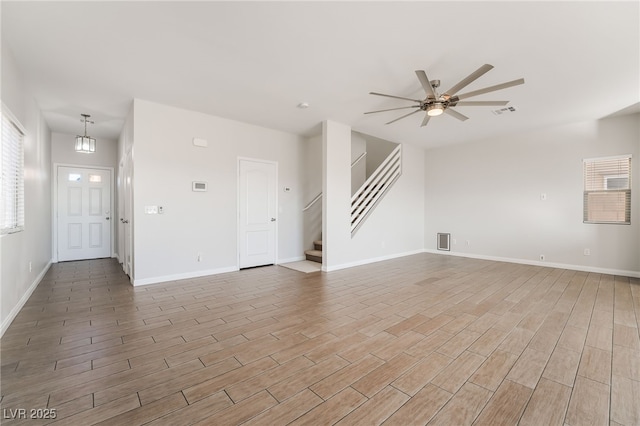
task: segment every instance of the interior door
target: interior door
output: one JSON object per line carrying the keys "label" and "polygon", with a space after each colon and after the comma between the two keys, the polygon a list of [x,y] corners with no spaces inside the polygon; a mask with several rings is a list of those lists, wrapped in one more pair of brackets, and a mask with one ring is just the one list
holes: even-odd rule
{"label": "interior door", "polygon": [[111,257],[111,171],[103,169],[79,168],[58,166],[57,200],[58,241],[58,261],[78,260]]}
{"label": "interior door", "polygon": [[239,267],[243,268],[274,264],[276,259],[276,184],[277,168],[276,163],[241,159],[239,163]]}
{"label": "interior door", "polygon": [[123,241],[122,245],[123,249],[123,255],[122,264],[124,272],[133,280],[133,256],[132,252],[133,246],[132,236],[133,216],[133,211],[132,207],[133,203],[133,168],[131,152],[125,155],[123,165],[122,188],[122,208],[119,220],[119,227],[122,231]]}

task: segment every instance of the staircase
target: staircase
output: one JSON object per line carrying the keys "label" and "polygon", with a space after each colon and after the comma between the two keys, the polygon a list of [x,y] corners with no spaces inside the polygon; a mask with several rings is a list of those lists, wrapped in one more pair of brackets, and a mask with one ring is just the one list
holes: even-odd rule
{"label": "staircase", "polygon": [[318,241],[314,241],[314,249],[312,250],[306,250],[305,252],[306,260],[322,263],[322,240],[316,240]]}
{"label": "staircase", "polygon": [[[398,144],[387,157],[365,181],[359,189],[352,195],[350,213],[350,229],[352,238],[358,230],[364,223],[367,218],[393,185],[402,173],[402,145]],[[313,242],[314,249],[304,251],[306,260],[315,262],[322,263],[323,259],[323,243],[321,239]],[[321,192],[305,207],[303,208],[303,212],[310,210],[313,205],[324,196]],[[352,166],[364,157],[365,151],[352,165]]]}
{"label": "staircase", "polygon": [[402,162],[402,146],[398,145],[372,174],[352,197],[351,202],[351,230],[352,238],[376,205],[388,191],[395,181],[398,179],[402,172],[401,166]]}

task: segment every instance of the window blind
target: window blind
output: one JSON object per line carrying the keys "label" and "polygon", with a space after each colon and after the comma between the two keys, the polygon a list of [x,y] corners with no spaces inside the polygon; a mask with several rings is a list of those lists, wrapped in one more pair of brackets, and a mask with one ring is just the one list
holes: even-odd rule
{"label": "window blind", "polygon": [[585,159],[583,163],[584,177],[584,195],[583,222],[588,223],[603,223],[630,224],[631,212],[631,154],[626,156],[590,159]]}
{"label": "window blind", "polygon": [[0,163],[2,168],[0,175],[1,182],[0,189],[0,232],[3,234],[17,232],[24,229],[24,164],[23,151],[24,133],[18,123],[3,109],[2,115],[1,136]]}

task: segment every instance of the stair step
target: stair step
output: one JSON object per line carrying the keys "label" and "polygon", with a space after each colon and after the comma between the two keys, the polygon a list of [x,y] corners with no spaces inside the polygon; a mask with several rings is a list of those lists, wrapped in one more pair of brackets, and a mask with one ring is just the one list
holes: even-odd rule
{"label": "stair step", "polygon": [[318,240],[313,242],[315,250],[319,250],[322,251],[322,240]]}
{"label": "stair step", "polygon": [[305,251],[306,259],[308,260],[320,263],[322,263],[322,251],[318,250],[307,250]]}

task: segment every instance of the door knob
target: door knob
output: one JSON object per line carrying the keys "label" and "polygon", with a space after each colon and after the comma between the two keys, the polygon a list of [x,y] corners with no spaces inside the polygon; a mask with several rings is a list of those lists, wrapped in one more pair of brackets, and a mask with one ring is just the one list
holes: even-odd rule
{"label": "door knob", "polygon": [[271,222],[275,222],[276,220],[276,218],[271,218]]}

